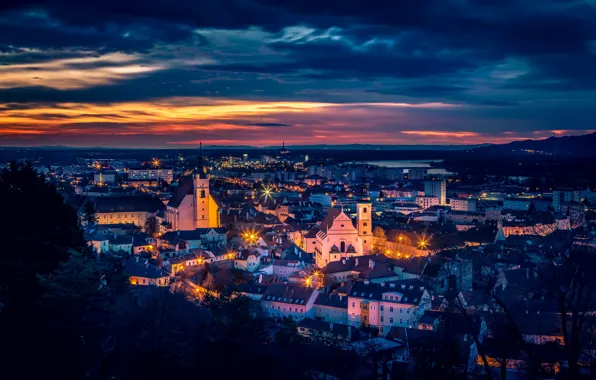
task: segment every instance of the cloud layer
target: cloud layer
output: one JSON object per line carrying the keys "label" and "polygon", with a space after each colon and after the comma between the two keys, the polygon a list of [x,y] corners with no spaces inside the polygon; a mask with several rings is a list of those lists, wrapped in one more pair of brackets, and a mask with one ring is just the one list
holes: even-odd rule
{"label": "cloud layer", "polygon": [[594,128],[596,88],[596,5],[592,0],[545,0],[538,2],[520,0],[316,1],[284,2],[265,0],[224,0],[213,2],[189,2],[180,0],[118,1],[30,0],[0,4],[0,145],[34,145],[43,144],[171,147],[198,143],[267,145],[281,141],[304,144],[379,143],[458,143],[497,142],[556,134],[581,134]]}

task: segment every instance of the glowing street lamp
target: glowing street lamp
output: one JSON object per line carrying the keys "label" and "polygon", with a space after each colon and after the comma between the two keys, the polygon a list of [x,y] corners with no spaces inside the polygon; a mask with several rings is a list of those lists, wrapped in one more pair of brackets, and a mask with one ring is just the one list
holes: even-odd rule
{"label": "glowing street lamp", "polygon": [[263,197],[266,202],[268,198],[272,198],[273,190],[270,185],[263,185],[263,188],[261,196]]}
{"label": "glowing street lamp", "polygon": [[152,161],[152,165],[157,168],[159,168],[159,167],[161,163],[159,159],[157,158],[153,158]]}
{"label": "glowing street lamp", "polygon": [[418,243],[418,245],[420,249],[424,249],[426,248],[428,243],[427,242],[423,237]]}
{"label": "glowing street lamp", "polygon": [[246,231],[248,232],[244,232],[242,235],[245,241],[249,244],[255,244],[259,237],[254,231]]}

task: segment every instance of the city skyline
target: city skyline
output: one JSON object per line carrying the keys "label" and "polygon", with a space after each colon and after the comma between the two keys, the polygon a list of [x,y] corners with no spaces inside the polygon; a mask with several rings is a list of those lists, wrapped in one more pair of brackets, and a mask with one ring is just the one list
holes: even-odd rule
{"label": "city skyline", "polygon": [[596,84],[596,4],[590,0],[567,1],[549,0],[537,4],[514,0],[469,2],[436,0],[371,4],[357,1],[326,4],[317,2],[223,1],[212,4],[190,4],[181,1],[159,2],[79,2],[63,0],[9,3],[0,5],[0,146],[37,146],[41,145],[178,148],[193,147],[202,141],[207,145],[303,145],[365,144],[434,145],[497,143],[594,132]]}

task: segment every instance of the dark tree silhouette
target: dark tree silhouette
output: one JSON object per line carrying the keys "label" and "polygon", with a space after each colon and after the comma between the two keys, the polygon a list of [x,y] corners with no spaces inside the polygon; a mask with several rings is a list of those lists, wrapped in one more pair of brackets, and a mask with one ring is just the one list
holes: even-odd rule
{"label": "dark tree silhouette", "polygon": [[153,215],[149,215],[146,220],[145,223],[145,232],[153,237],[154,237],[158,234],[159,230],[159,224],[157,218]]}
{"label": "dark tree silhouette", "polygon": [[97,218],[94,203],[92,200],[87,200],[84,205],[83,208],[83,221],[84,219],[86,225],[92,225],[96,223],[98,219]]}

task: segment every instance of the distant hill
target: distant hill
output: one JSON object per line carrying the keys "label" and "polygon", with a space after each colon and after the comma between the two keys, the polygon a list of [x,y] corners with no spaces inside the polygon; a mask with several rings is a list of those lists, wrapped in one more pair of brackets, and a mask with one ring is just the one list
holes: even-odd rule
{"label": "distant hill", "polygon": [[[290,150],[392,150],[390,151],[399,150],[467,150],[485,146],[489,146],[492,144],[459,145],[392,145],[370,144],[344,144],[340,145],[322,144],[315,145],[285,145]],[[265,150],[278,149],[282,146],[271,146],[259,147],[243,145],[239,146],[207,145],[203,145],[203,149],[261,149]]]}
{"label": "distant hill", "polygon": [[576,136],[562,136],[558,137],[554,136],[545,139],[537,140],[530,139],[521,141],[515,141],[510,143],[480,147],[473,150],[475,153],[492,155],[495,154],[533,154],[556,155],[581,156],[596,156],[596,133]]}

